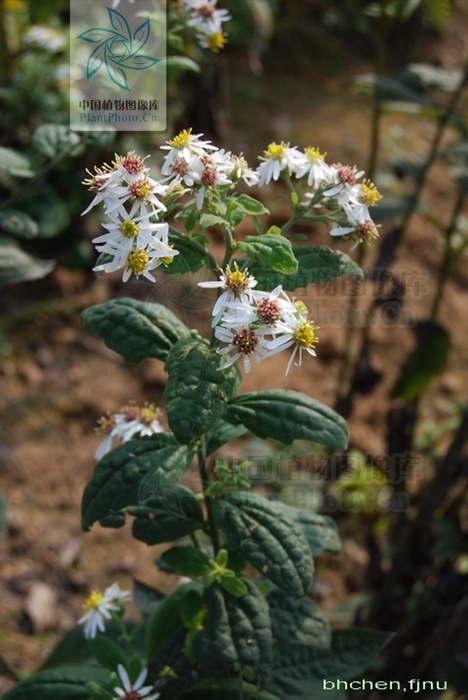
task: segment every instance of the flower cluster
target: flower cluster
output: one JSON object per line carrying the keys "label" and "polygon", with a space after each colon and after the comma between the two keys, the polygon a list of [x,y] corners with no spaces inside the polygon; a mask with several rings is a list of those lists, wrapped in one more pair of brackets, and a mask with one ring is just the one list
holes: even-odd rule
{"label": "flower cluster", "polygon": [[82,183],[97,194],[83,214],[101,202],[108,219],[103,225],[107,232],[92,240],[97,250],[110,258],[97,265],[93,271],[111,272],[123,269],[123,280],[127,281],[133,273],[136,277],[143,276],[151,281],[156,281],[150,271],[161,265],[168,265],[178,253],[168,244],[168,224],[160,220],[160,216],[167,210],[161,199],[167,193],[167,187],[151,178],[143,159],[131,151],[125,156],[117,156],[110,166],[106,164],[101,168],[95,167],[95,173],[88,172],[90,177]]}
{"label": "flower cluster", "polygon": [[227,10],[216,8],[217,0],[180,0],[180,5],[182,10],[187,16],[187,26],[193,27],[196,32],[196,36],[201,46],[210,50],[216,53],[223,48],[226,42],[226,35],[222,30],[222,23],[232,19]]}
{"label": "flower cluster", "polygon": [[153,404],[147,402],[142,408],[131,401],[128,405],[124,406],[115,414],[109,414],[100,418],[95,432],[101,435],[105,435],[105,437],[98,447],[94,455],[97,460],[99,460],[112,449],[114,437],[120,439],[122,443],[126,442],[136,437],[150,436],[156,433],[164,432],[164,429],[158,420],[162,412]]}
{"label": "flower cluster", "polygon": [[216,338],[226,345],[217,351],[222,355],[228,355],[228,359],[221,365],[220,369],[225,369],[242,357],[246,373],[250,371],[251,357],[257,362],[289,348],[294,348],[286,369],[285,377],[289,372],[294,361],[298,355],[297,365],[301,367],[304,351],[315,357],[315,349],[318,339],[315,332],[317,328],[308,317],[307,307],[301,302],[293,302],[279,285],[271,293],[255,289],[257,282],[247,270],[241,271],[235,262],[233,270],[228,266],[218,281],[199,282],[201,287],[218,288],[222,290],[214,306],[212,324]]}
{"label": "flower cluster", "polygon": [[22,37],[23,44],[28,47],[29,46],[35,47],[43,49],[52,54],[62,51],[65,47],[66,43],[65,38],[57,31],[51,27],[35,25],[28,28],[25,32]]}
{"label": "flower cluster", "polygon": [[308,147],[303,151],[282,142],[269,144],[256,171],[259,186],[278,180],[282,176],[286,178],[293,177],[304,182],[312,190],[305,193],[305,201],[312,206],[322,206],[332,211],[336,225],[330,231],[331,236],[344,236],[354,244],[353,249],[362,242],[370,241],[378,236],[377,228],[370,216],[369,207],[375,205],[381,196],[374,184],[368,180],[360,181],[364,173],[356,168],[340,164],[328,165],[325,160],[326,154],[313,147]]}
{"label": "flower cluster", "polygon": [[93,590],[83,606],[86,612],[77,622],[84,625],[84,635],[87,639],[96,637],[98,631],[105,632],[105,624],[104,620],[110,620],[113,613],[122,612],[126,602],[130,595],[130,591],[122,591],[116,582],[106,589],[103,593],[99,591]]}
{"label": "flower cluster", "polygon": [[233,156],[229,153],[212,145],[210,141],[204,141],[200,139],[201,134],[192,134],[192,130],[188,129],[181,132],[173,139],[160,148],[167,151],[161,171],[166,182],[170,181],[173,186],[177,184],[188,187],[196,193],[196,205],[198,209],[202,208],[206,193],[214,188],[222,186],[230,186],[241,179],[250,185],[255,184],[257,180],[256,176],[242,156]]}

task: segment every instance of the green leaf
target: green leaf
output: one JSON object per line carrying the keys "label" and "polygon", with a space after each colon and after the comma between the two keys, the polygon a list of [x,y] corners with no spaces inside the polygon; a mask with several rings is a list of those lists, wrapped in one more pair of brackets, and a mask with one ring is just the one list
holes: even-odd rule
{"label": "green leaf", "polygon": [[182,71],[189,71],[199,73],[201,72],[201,68],[196,62],[189,58],[185,56],[168,56],[165,60],[167,70],[168,78],[174,73]]}
{"label": "green leaf", "polygon": [[195,240],[190,238],[184,233],[171,229],[168,238],[169,244],[179,251],[179,255],[175,256],[173,261],[164,269],[165,274],[184,274],[190,272],[195,272],[205,266],[210,268],[210,261],[208,252],[204,248],[200,249],[200,244]]}
{"label": "green leaf", "polygon": [[32,138],[32,145],[42,154],[52,159],[64,151],[69,151],[71,155],[77,155],[83,148],[79,134],[70,130],[67,126],[60,124],[44,124],[37,128]]}
{"label": "green leaf", "polygon": [[203,213],[199,220],[199,229],[204,230],[207,228],[218,225],[226,226],[227,222],[226,220],[220,216],[208,213]]}
{"label": "green leaf", "polygon": [[332,632],[332,643],[330,649],[319,649],[312,646],[298,646],[287,644],[279,644],[275,646],[275,655],[273,667],[272,679],[267,683],[268,689],[282,697],[293,698],[297,700],[327,700],[330,696],[330,692],[323,689],[323,681],[327,679],[335,681],[350,679],[363,672],[382,647],[386,639],[386,635],[377,631],[362,629],[345,629]]}
{"label": "green leaf", "polygon": [[246,194],[241,194],[235,201],[237,207],[247,214],[254,216],[258,216],[264,214],[268,214],[269,211],[262,203]]}
{"label": "green leaf", "polygon": [[234,426],[221,419],[219,419],[207,433],[207,454],[208,456],[212,454],[225,444],[234,440],[244,435],[248,430],[243,426]]}
{"label": "green leaf", "polygon": [[205,612],[202,595],[198,591],[192,590],[184,597],[180,610],[180,615],[183,623],[187,629],[192,629],[197,626],[201,616],[204,616]]}
{"label": "green leaf", "polygon": [[241,687],[238,678],[232,678],[228,679],[206,679],[195,685],[189,690],[184,692],[179,696],[179,700],[279,700],[278,697],[273,695],[265,690],[259,690],[252,684],[243,682]]}
{"label": "green leaf", "polygon": [[447,331],[435,321],[428,321],[419,324],[413,329],[416,335],[417,347],[404,366],[395,387],[393,395],[408,401],[413,400],[425,390],[433,379],[444,371],[447,363],[450,343]]}
{"label": "green leaf", "polygon": [[265,499],[249,492],[230,493],[229,498],[214,501],[212,506],[216,522],[225,540],[228,549],[238,553],[260,572],[270,579],[280,588],[295,596],[306,595],[312,582],[314,567],[308,544],[302,531],[294,522],[276,509]]}
{"label": "green leaf", "polygon": [[[83,662],[90,662],[92,655],[88,646],[87,640],[84,636],[82,626],[76,626],[63,635],[40,667],[40,671],[73,664],[83,664]],[[108,628],[106,628],[106,633],[108,632]]]}
{"label": "green leaf", "polygon": [[317,442],[338,449],[346,449],[348,442],[348,428],[344,419],[334,411],[320,402],[302,393],[290,390],[277,389],[239,394],[229,402],[227,410],[223,416],[225,420],[235,425],[242,424],[253,433],[262,438],[270,438],[278,440],[285,444],[289,444],[296,439],[303,439]]}
{"label": "green leaf", "polygon": [[264,268],[258,264],[249,265],[249,271],[258,281],[258,287],[266,291],[270,291],[280,284],[285,291],[293,291],[299,288],[305,288],[309,284],[321,284],[341,275],[350,274],[363,279],[363,272],[357,263],[344,253],[325,246],[293,245],[292,250],[298,264],[297,271],[291,275],[285,275]]}
{"label": "green leaf", "polygon": [[146,630],[146,644],[148,663],[151,663],[156,653],[161,645],[167,637],[177,630],[183,627],[183,623],[181,617],[181,608],[184,598],[192,591],[202,592],[204,587],[200,584],[195,582],[189,582],[181,585],[168,595],[156,609],[148,622]]}
{"label": "green leaf", "polygon": [[172,568],[175,572],[184,576],[195,577],[199,577],[204,576],[211,571],[209,556],[200,550],[190,546],[174,547],[164,552],[161,556],[162,560]]}
{"label": "green leaf", "polygon": [[166,410],[170,427],[179,442],[186,444],[207,432],[215,423],[223,411],[227,401],[235,395],[240,385],[241,377],[239,370],[236,365],[220,371],[219,367],[223,361],[220,355],[210,348],[208,342],[198,337],[179,341],[170,352],[167,358],[165,368],[169,375],[165,393]]}
{"label": "green leaf", "polygon": [[127,442],[108,453],[96,465],[92,478],[84,490],[82,502],[82,528],[88,530],[96,521],[130,506],[136,506],[151,493],[157,490],[157,494],[170,498],[171,490],[186,468],[189,457],[187,448],[178,444],[172,436],[160,433],[153,436]]}
{"label": "green leaf", "polygon": [[328,649],[331,642],[331,633],[328,621],[314,602],[309,597],[299,598],[292,598],[279,589],[273,589],[266,598],[269,605],[273,637],[280,642],[290,645],[309,645],[321,649]]}
{"label": "green leaf", "polygon": [[132,526],[132,533],[135,538],[149,545],[154,545],[166,542],[172,542],[189,534],[203,526],[203,512],[199,502],[190,490],[179,486],[172,488],[169,495],[151,497],[143,504],[134,508],[128,508],[128,513],[137,517]]}
{"label": "green leaf", "polygon": [[221,579],[220,584],[222,588],[235,597],[240,597],[244,596],[247,591],[247,587],[244,581],[238,578],[232,577],[225,577]]}
{"label": "green leaf", "polygon": [[98,635],[92,639],[88,639],[88,645],[92,653],[102,667],[106,668],[111,671],[115,671],[119,663],[126,667],[127,658],[120,646],[104,635]]}
{"label": "green leaf", "polygon": [[252,582],[246,580],[247,592],[243,597],[234,597],[214,584],[204,591],[204,597],[207,613],[205,627],[194,639],[193,652],[197,660],[206,671],[215,676],[224,675],[231,670],[234,664],[254,667],[261,677],[267,674],[272,659],[271,630],[267,603]]}
{"label": "green leaf", "polygon": [[173,345],[182,338],[189,336],[189,330],[175,315],[162,305],[155,303],[145,302],[123,298],[114,300],[88,308],[82,313],[81,317],[91,330],[102,338],[107,346],[122,355],[127,362],[136,363],[147,357],[153,357],[165,361]]}
{"label": "green leaf", "polygon": [[28,677],[21,681],[3,696],[4,700],[89,700],[89,693],[86,687],[89,682],[96,682],[109,688],[109,674],[105,669],[82,666],[71,666],[52,670],[41,671]]}
{"label": "green leaf", "polygon": [[39,231],[37,223],[29,216],[23,212],[15,209],[5,209],[0,212],[0,229],[6,233],[19,238],[30,239],[35,237]]}
{"label": "green leaf", "polygon": [[329,552],[333,554],[339,553],[342,547],[336,523],[331,517],[322,515],[287,505],[277,500],[270,500],[272,507],[277,508],[284,514],[292,519],[302,528],[310,547],[313,557],[320,556],[323,551]]}
{"label": "green leaf", "polygon": [[0,236],[0,287],[43,278],[50,273],[55,265],[55,261],[45,261],[35,258],[23,251],[15,241],[6,237]]}
{"label": "green leaf", "polygon": [[[34,176],[34,172],[31,168],[29,159],[24,155],[13,149],[0,147],[0,170],[7,174],[15,177],[30,178]],[[4,180],[1,177],[0,180]]]}
{"label": "green leaf", "polygon": [[269,267],[278,272],[288,275],[295,273],[298,268],[298,262],[295,257],[293,251],[290,241],[284,236],[266,233],[260,236],[248,236],[238,244],[240,248],[250,258],[259,262],[262,267]]}
{"label": "green leaf", "polygon": [[133,599],[145,622],[149,619],[156,609],[161,603],[164,600],[165,596],[162,592],[140,581],[133,579]]}

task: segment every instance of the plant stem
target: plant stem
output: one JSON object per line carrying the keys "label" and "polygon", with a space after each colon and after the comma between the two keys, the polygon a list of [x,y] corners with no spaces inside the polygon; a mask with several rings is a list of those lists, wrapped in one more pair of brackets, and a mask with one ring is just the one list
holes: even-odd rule
{"label": "plant stem", "polygon": [[[200,475],[202,482],[203,489],[206,489],[210,482],[207,465],[206,456],[206,441],[205,436],[202,436],[200,446],[198,450],[198,458]],[[215,557],[220,547],[218,534],[211,506],[212,500],[209,496],[205,496],[204,498],[206,506],[208,519],[210,530],[210,537],[212,544]]]}
{"label": "plant stem", "polygon": [[[215,273],[217,273],[218,269],[218,265],[216,261],[211,254],[200,242],[193,238],[189,238],[191,245],[206,258],[209,262],[209,269]],[[180,230],[170,225],[169,226],[169,231],[175,233],[180,234],[181,232]]]}
{"label": "plant stem", "polygon": [[431,320],[437,317],[444,290],[445,285],[449,276],[453,261],[453,255],[451,245],[451,241],[452,235],[456,227],[458,217],[462,211],[464,200],[464,195],[461,188],[459,188],[458,195],[455,204],[450,222],[445,231],[445,250],[443,263],[439,271],[437,290],[433,300],[431,311]]}

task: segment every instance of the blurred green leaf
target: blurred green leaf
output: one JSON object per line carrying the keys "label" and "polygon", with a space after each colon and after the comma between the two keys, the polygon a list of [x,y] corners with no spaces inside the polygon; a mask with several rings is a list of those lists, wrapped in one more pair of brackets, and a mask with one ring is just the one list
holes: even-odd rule
{"label": "blurred green leaf", "polygon": [[403,368],[393,392],[393,396],[409,401],[414,399],[425,390],[433,379],[444,371],[447,363],[450,344],[448,332],[435,321],[429,321],[418,324],[414,330],[416,337],[417,345],[415,350],[409,358]]}
{"label": "blurred green leaf", "polygon": [[15,177],[26,178],[30,178],[34,176],[34,171],[33,171],[28,157],[13,149],[2,147],[0,147],[0,175],[2,171],[7,174]]}
{"label": "blurred green leaf", "polygon": [[0,211],[0,229],[6,233],[19,238],[30,239],[35,237],[38,233],[39,229],[37,223],[29,216],[23,212],[15,209],[4,209]]}
{"label": "blurred green leaf", "polygon": [[32,139],[32,144],[37,151],[51,159],[63,152],[69,151],[70,155],[76,155],[82,151],[84,147],[80,135],[75,132],[70,130],[67,126],[60,124],[45,124],[38,127],[34,133]]}
{"label": "blurred green leaf", "polygon": [[11,239],[0,236],[0,287],[43,278],[52,271],[55,265],[55,261],[44,261],[33,257],[22,250],[16,242]]}

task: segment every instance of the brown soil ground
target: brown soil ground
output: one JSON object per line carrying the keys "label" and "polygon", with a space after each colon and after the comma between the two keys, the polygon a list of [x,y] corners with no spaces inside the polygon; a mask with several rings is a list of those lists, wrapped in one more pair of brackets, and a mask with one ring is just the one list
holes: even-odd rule
{"label": "brown soil ground", "polygon": [[[151,562],[156,552],[133,540],[128,525],[119,531],[96,528],[84,535],[80,532],[80,498],[94,465],[93,453],[100,439],[92,432],[99,415],[114,411],[130,399],[161,403],[166,376],[159,361],[148,361],[130,367],[79,324],[80,311],[117,295],[164,300],[192,326],[206,331],[207,297],[192,294],[196,280],[185,286],[170,280],[153,288],[143,284],[126,285],[107,279],[91,280],[83,273],[57,269],[49,280],[33,288],[40,291],[34,299],[27,289],[13,290],[6,304],[9,349],[2,362],[2,488],[7,504],[8,533],[1,547],[3,633],[0,642],[1,655],[16,672],[23,673],[38,667],[62,632],[70,628],[81,613],[81,605],[91,588],[105,587],[115,580],[128,589],[133,577],[168,591],[174,584],[173,578],[159,574]],[[317,59],[312,45],[294,73],[279,55],[267,57],[264,75],[258,78],[249,71],[245,57],[237,58],[231,69],[230,144],[234,149],[257,154],[272,139],[287,139],[302,146],[317,145],[328,152],[330,160],[366,166],[371,114],[367,100],[349,91],[352,75],[370,70],[368,65],[340,53],[329,52],[326,59]],[[345,332],[343,320],[349,302],[350,284],[341,279],[330,289],[309,287],[300,297],[309,305],[321,327],[318,356],[284,378],[286,357],[274,358],[255,368],[244,380],[243,391],[281,386],[306,392],[329,405],[333,405]],[[412,330],[400,323],[389,328],[379,318],[371,333],[371,362],[384,376],[372,395],[357,397],[351,422],[351,446],[371,455],[385,451],[385,419],[394,402],[388,396],[414,343]],[[432,384],[422,404],[421,418],[439,421],[447,416],[446,404],[463,400],[468,359],[466,355],[468,264],[466,258],[449,279],[438,319],[451,334],[450,360],[446,372]],[[395,274],[420,280],[419,292],[408,284],[403,310],[407,319],[422,320],[428,317],[442,255],[442,237],[437,227],[415,216],[393,266]],[[320,568],[315,590],[328,610],[360,588],[368,553],[351,541],[340,556]],[[382,159],[395,153],[424,154],[435,126],[410,117],[386,116]],[[433,170],[424,197],[446,222],[449,218],[455,190],[443,167]],[[459,66],[464,40],[460,21],[452,22],[430,51],[447,67]],[[272,212],[271,222],[280,221],[284,214],[278,187],[261,193]],[[358,306],[368,307],[371,285],[362,286]],[[327,232],[313,232],[313,241],[328,243]],[[11,681],[7,674],[0,679],[0,691],[8,688]],[[213,240],[213,251],[220,252],[219,241]],[[366,267],[376,254],[370,252]],[[467,6],[460,4],[461,17]]]}

